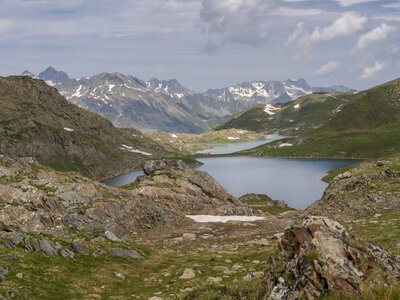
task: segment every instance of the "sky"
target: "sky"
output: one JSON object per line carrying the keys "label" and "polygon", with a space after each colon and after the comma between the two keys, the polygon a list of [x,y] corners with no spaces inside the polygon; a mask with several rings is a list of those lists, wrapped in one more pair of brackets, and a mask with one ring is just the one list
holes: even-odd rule
{"label": "sky", "polygon": [[342,84],[355,89],[364,89],[400,77],[400,0],[164,0],[0,0],[0,76],[19,74],[26,69],[37,74],[50,65],[74,78],[90,76],[103,72],[119,72],[147,80],[153,77],[161,79],[176,79],[189,89],[201,92],[211,88],[219,88],[245,81],[261,80],[265,81],[304,78],[311,86],[328,86]]}

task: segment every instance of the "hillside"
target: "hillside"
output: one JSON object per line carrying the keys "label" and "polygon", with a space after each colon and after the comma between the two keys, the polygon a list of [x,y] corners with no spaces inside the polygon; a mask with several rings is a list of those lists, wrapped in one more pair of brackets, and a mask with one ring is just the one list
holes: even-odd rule
{"label": "hillside", "polygon": [[[358,99],[344,107],[328,122],[319,128],[310,131],[298,137],[245,151],[248,154],[264,156],[284,156],[329,157],[341,157],[372,158],[391,154],[400,151],[400,78],[359,93]],[[280,145],[283,141],[284,145]]]}
{"label": "hillside", "polygon": [[230,117],[230,118],[217,126],[215,130],[227,129],[232,128],[251,130],[260,132],[263,131],[288,135],[298,135],[319,127],[330,120],[336,114],[341,111],[343,107],[361,97],[364,94],[351,92],[352,93],[332,94],[324,94],[320,93],[307,95],[299,98],[293,101],[281,104],[267,105],[257,105]]}
{"label": "hillside", "polygon": [[152,140],[145,137],[138,131],[131,129],[119,129],[115,127],[106,119],[94,113],[89,112],[72,104],[59,94],[55,88],[51,87],[42,81],[25,76],[15,76],[4,78],[0,77],[0,153],[12,156],[33,156],[43,163],[60,170],[71,170],[76,171],[99,178],[111,176],[137,167],[147,158],[166,154],[165,149]]}

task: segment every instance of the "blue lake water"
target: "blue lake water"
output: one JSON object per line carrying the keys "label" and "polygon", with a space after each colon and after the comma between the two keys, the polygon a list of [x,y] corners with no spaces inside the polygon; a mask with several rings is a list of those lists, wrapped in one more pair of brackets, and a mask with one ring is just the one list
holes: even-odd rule
{"label": "blue lake water", "polygon": [[267,139],[265,140],[259,140],[247,142],[236,142],[223,144],[213,143],[197,143],[200,144],[204,144],[209,145],[214,148],[211,148],[207,149],[196,152],[196,153],[200,154],[209,153],[213,155],[220,154],[230,154],[236,152],[241,151],[259,146],[279,139],[283,138],[283,136],[277,135],[269,135]]}
{"label": "blue lake water", "polygon": [[315,201],[320,199],[327,184],[320,179],[326,175],[327,171],[355,163],[355,160],[303,159],[263,158],[243,157],[213,157],[198,159],[205,164],[197,169],[207,172],[218,182],[233,195],[238,197],[247,193],[259,193],[266,194],[275,200],[284,200],[289,206],[297,208],[303,209]]}
{"label": "blue lake water", "polygon": [[[261,193],[266,194],[275,200],[285,200],[289,206],[297,208],[303,209],[315,201],[320,199],[327,184],[320,179],[330,170],[358,162],[353,160],[311,159],[256,158],[252,157],[212,157],[197,159],[205,164],[196,169],[207,172],[231,194],[238,197],[247,193]],[[224,154],[247,149],[281,138],[274,135],[271,139],[262,141],[255,141],[243,143],[237,143],[225,144],[221,147],[205,150],[214,154]],[[138,175],[143,175],[143,171],[135,171],[130,173],[102,181],[107,185],[118,186],[124,185],[134,181]]]}

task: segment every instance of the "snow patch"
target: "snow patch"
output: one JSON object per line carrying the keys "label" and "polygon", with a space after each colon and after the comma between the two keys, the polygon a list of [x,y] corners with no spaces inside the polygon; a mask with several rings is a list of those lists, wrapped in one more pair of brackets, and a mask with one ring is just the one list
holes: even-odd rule
{"label": "snow patch", "polygon": [[80,97],[84,94],[81,94],[82,85],[81,84],[74,94],[71,95],[71,97]]}
{"label": "snow patch", "polygon": [[70,128],[66,127],[65,127],[64,130],[69,132],[73,132],[75,130]]}
{"label": "snow patch", "polygon": [[280,108],[272,106],[273,105],[267,104],[266,105],[264,111],[265,112],[269,115],[275,115],[276,111],[279,110],[280,110]]}
{"label": "snow patch", "polygon": [[138,153],[149,156],[153,155],[147,152],[141,151],[133,148],[133,147],[123,144],[122,143],[122,147],[118,149],[123,150],[124,150],[134,153]]}
{"label": "snow patch", "polygon": [[295,107],[293,108],[298,109],[300,106],[300,104],[297,104],[293,106]]}
{"label": "snow patch", "polygon": [[170,135],[174,138],[177,138],[177,135],[173,134]]}
{"label": "snow patch", "polygon": [[230,136],[226,139],[231,140],[237,140],[241,138],[237,137],[232,137]]}
{"label": "snow patch", "polygon": [[111,90],[116,86],[113,84],[108,84],[108,89],[109,87],[108,92],[109,92],[113,91]]}
{"label": "snow patch", "polygon": [[201,223],[214,222],[225,223],[229,221],[233,221],[250,222],[254,221],[265,220],[265,217],[253,216],[224,216],[204,215],[185,215],[196,222]]}
{"label": "snow patch", "polygon": [[288,143],[283,143],[279,145],[280,148],[284,147],[288,147],[293,146],[292,144]]}

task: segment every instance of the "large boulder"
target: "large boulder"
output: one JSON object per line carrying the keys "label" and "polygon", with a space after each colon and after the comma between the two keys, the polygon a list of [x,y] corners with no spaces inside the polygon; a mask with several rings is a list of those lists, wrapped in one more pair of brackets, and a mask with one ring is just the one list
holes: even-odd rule
{"label": "large boulder", "polygon": [[154,172],[158,170],[171,169],[175,169],[184,170],[190,168],[187,164],[183,163],[183,161],[179,160],[171,159],[169,160],[150,160],[146,162],[142,165],[142,169],[143,171],[146,175],[150,175],[154,173]]}
{"label": "large boulder", "polygon": [[364,245],[355,239],[337,222],[324,217],[317,217],[313,216],[304,220],[301,226],[293,226],[286,229],[279,243],[281,263],[272,257],[268,259],[267,268],[259,292],[259,299],[318,299],[330,295],[338,296],[351,294],[360,296],[368,285],[382,283],[390,285],[398,285],[400,281],[400,259],[392,256],[378,246],[372,245]]}

